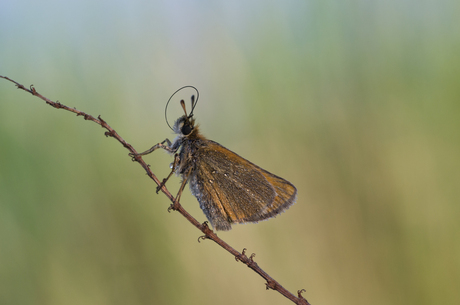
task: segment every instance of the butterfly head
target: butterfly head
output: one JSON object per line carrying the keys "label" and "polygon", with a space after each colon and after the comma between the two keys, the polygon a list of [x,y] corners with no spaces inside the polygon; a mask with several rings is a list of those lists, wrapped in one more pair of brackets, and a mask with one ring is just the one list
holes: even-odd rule
{"label": "butterfly head", "polygon": [[[197,134],[197,126],[195,126],[195,120],[193,117],[193,112],[195,107],[198,100],[199,94],[198,90],[192,86],[186,86],[179,89],[171,96],[166,105],[165,110],[165,115],[166,121],[169,127],[177,134],[181,137],[187,137],[193,134]],[[197,94],[196,100],[194,95],[191,96],[191,110],[189,114],[187,111],[184,100],[180,100],[180,104],[184,112],[184,115],[178,118],[175,123],[173,127],[170,126],[167,117],[167,109],[170,101],[175,94],[185,88],[191,88],[195,90]]]}
{"label": "butterfly head", "polygon": [[[177,119],[173,127],[173,131],[177,134],[181,135],[182,136],[189,136],[194,131],[195,127],[195,120],[192,115],[188,115],[186,114]],[[183,104],[183,99],[181,102],[182,106]],[[184,108],[183,106],[184,110],[185,112],[185,106]]]}

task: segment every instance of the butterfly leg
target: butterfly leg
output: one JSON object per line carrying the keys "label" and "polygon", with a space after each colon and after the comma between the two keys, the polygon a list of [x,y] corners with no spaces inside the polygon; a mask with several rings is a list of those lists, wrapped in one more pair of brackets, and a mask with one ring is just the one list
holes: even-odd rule
{"label": "butterfly leg", "polygon": [[183,180],[179,190],[174,201],[174,202],[170,207],[170,209],[177,210],[179,206],[179,201],[181,197],[181,195],[187,183],[189,175],[190,175],[191,171],[190,169],[186,175],[183,175]]}
{"label": "butterfly leg", "polygon": [[[129,155],[134,158],[138,156],[141,156],[146,155],[151,153],[159,148],[163,149],[171,153],[174,153],[177,149],[175,150],[171,148],[171,144],[172,145],[169,139],[165,139],[164,141],[153,146],[149,149],[148,150],[138,154],[130,153]],[[166,145],[164,144],[166,141]]]}
{"label": "butterfly leg", "polygon": [[[171,145],[172,145],[169,139],[165,139],[164,141],[153,146],[149,149],[141,153],[136,154],[132,153],[128,154],[133,158],[133,161],[136,161],[136,157],[146,155],[151,153],[156,150],[160,148],[165,150],[169,152],[170,153],[175,153],[177,150],[177,148],[172,148]],[[160,192],[159,191],[165,184],[170,177],[175,171],[177,165],[179,161],[179,155],[175,154],[173,166],[172,165],[172,170],[168,176],[168,177],[164,179],[156,189],[156,193]]]}
{"label": "butterfly leg", "polygon": [[157,195],[160,190],[165,184],[169,179],[175,171],[176,169],[176,167],[180,160],[180,158],[178,154],[175,154],[174,159],[174,161],[171,168],[173,168],[172,169],[169,175],[165,178],[163,180],[157,187],[156,190],[156,194],[157,192]]}

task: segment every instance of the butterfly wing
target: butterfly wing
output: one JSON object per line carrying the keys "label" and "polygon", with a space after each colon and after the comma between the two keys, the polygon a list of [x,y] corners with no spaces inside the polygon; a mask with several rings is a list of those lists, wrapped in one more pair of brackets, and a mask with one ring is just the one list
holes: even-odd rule
{"label": "butterfly wing", "polygon": [[295,202],[297,192],[295,187],[289,182],[266,171],[215,142],[207,140],[197,151],[196,166],[189,179],[190,187],[192,192],[200,202],[200,206],[213,226],[218,230],[231,230],[231,223],[257,222],[277,215]]}

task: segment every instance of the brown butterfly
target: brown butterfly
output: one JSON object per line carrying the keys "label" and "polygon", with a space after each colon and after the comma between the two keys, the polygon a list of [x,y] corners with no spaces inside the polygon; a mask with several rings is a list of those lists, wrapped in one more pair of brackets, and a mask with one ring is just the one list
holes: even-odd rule
{"label": "brown butterfly", "polygon": [[209,221],[216,230],[230,230],[232,224],[237,223],[258,222],[275,216],[291,206],[296,200],[297,190],[290,182],[263,169],[224,147],[218,143],[207,139],[201,134],[193,116],[193,111],[198,99],[198,90],[191,86],[185,86],[176,91],[167,102],[166,109],[172,97],[179,91],[188,87],[193,88],[197,93],[197,100],[192,96],[192,107],[191,112],[187,114],[184,100],[179,101],[185,114],[177,119],[172,129],[178,135],[172,143],[168,139],[137,155],[146,155],[160,148],[165,150],[175,155],[171,173],[163,181],[157,189],[157,193],[173,173],[181,176],[183,180],[176,199],[178,201],[187,182],[189,183],[191,192],[198,200],[201,208]]}

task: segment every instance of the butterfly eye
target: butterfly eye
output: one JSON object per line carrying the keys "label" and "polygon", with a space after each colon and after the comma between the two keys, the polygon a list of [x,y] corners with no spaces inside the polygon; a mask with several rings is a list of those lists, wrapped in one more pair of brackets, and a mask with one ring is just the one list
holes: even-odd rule
{"label": "butterfly eye", "polygon": [[193,128],[188,124],[184,124],[181,129],[181,131],[183,135],[187,135],[190,134]]}

